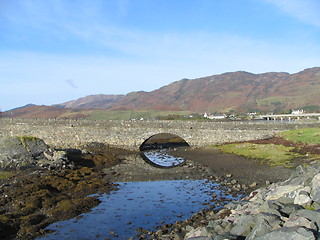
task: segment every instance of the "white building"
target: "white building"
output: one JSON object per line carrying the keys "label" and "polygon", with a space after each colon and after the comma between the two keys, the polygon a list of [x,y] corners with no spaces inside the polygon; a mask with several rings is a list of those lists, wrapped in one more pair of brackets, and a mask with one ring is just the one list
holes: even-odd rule
{"label": "white building", "polygon": [[304,114],[302,113],[304,112],[303,109],[297,110],[293,110],[293,108],[291,114],[294,115]]}
{"label": "white building", "polygon": [[226,115],[222,114],[209,114],[205,113],[204,116],[206,118],[213,120],[223,119],[226,118]]}

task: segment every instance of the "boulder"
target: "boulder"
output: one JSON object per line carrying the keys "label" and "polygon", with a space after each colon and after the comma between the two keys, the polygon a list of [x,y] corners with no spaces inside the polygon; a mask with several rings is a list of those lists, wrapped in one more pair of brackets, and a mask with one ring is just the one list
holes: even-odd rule
{"label": "boulder", "polygon": [[315,175],[311,182],[312,189],[311,193],[311,197],[313,201],[319,204],[320,204],[320,173],[316,174],[318,175]]}
{"label": "boulder", "polygon": [[316,240],[316,239],[312,231],[304,227],[283,227],[276,230],[266,234],[260,237],[254,239],[257,240],[269,240],[273,239],[282,240],[289,240],[287,239],[294,240]]}
{"label": "boulder", "polygon": [[291,184],[289,185],[285,185],[276,187],[267,197],[266,200],[274,200],[285,197],[294,199],[295,198],[297,194],[297,190],[301,189],[305,186],[301,185],[295,185]]}
{"label": "boulder", "polygon": [[21,136],[17,137],[1,138],[0,141],[0,170],[8,170],[23,169],[35,167],[52,168],[59,168],[72,167],[72,163],[68,159],[65,151],[57,151],[50,149],[48,145],[46,145],[44,141],[38,138],[29,136]]}
{"label": "boulder", "polygon": [[304,226],[305,227],[316,232],[318,231],[318,229],[315,223],[315,222],[312,221],[304,217],[296,216],[292,216],[285,222],[283,226],[286,227]]}
{"label": "boulder", "polygon": [[256,239],[256,238],[264,235],[272,231],[272,226],[266,220],[263,220],[259,221],[248,235],[247,234],[246,240],[252,240]]}
{"label": "boulder", "polygon": [[255,226],[255,222],[254,215],[241,215],[234,223],[234,227],[230,230],[230,234],[240,236],[246,236],[250,233],[251,229]]}
{"label": "boulder", "polygon": [[290,215],[289,219],[301,218],[301,217],[305,218],[309,220],[315,224],[318,230],[318,235],[320,238],[320,212],[306,209],[302,209],[297,211],[296,211],[291,214]]}

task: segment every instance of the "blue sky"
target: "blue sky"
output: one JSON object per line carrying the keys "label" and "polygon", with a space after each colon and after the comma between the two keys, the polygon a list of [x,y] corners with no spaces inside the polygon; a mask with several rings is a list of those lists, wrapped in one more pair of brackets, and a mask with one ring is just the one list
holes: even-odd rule
{"label": "blue sky", "polygon": [[150,91],[183,78],[194,78],[241,70],[256,73],[279,71],[294,73],[310,67],[320,66],[320,0],[314,0],[45,0],[0,0],[0,110],[6,110],[30,103],[50,105],[63,102],[94,94],[125,94],[132,91]]}

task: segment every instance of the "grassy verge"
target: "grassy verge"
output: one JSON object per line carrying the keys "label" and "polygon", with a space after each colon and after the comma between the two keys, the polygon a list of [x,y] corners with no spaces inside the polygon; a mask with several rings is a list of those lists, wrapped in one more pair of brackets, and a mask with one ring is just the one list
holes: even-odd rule
{"label": "grassy verge", "polygon": [[278,166],[282,165],[289,167],[294,166],[291,160],[298,157],[302,157],[299,153],[289,152],[295,148],[291,147],[286,147],[282,145],[268,144],[241,143],[237,144],[231,144],[221,145],[217,147],[222,150],[222,152],[226,153],[230,153],[243,156],[250,158],[261,159],[263,163],[265,163],[271,166]]}
{"label": "grassy verge", "polygon": [[315,144],[320,144],[320,128],[308,128],[306,129],[300,129],[283,132],[279,134],[279,136],[287,140],[289,140],[298,143],[302,143],[310,145],[310,144],[314,145]]}
{"label": "grassy verge", "polygon": [[[311,154],[307,149],[307,154],[299,154],[301,148],[308,149],[306,146],[309,147],[311,146],[316,147],[315,145],[320,143],[320,128],[310,128],[304,129],[292,130],[280,133],[279,137],[297,144],[296,146],[292,147],[288,147],[283,145],[270,143],[268,144],[244,143],[238,143],[221,145],[217,146],[222,152],[234,154],[256,159],[261,159],[263,163],[265,163],[271,166],[284,166],[291,167],[295,165],[293,160],[299,159],[303,161],[304,165],[312,162],[316,162],[320,160],[320,154]],[[305,144],[303,146],[299,145],[301,143]]]}

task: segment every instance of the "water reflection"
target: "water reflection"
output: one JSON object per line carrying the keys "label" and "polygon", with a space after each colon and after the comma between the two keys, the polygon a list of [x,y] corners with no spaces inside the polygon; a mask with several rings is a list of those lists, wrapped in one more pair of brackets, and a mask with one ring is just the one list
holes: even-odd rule
{"label": "water reflection", "polygon": [[163,149],[159,150],[151,150],[142,152],[142,155],[143,159],[157,167],[174,167],[179,165],[186,161],[185,160],[184,158],[171,156],[170,153],[174,149]]}
{"label": "water reflection", "polygon": [[101,203],[90,212],[82,215],[77,218],[52,224],[46,229],[56,230],[56,232],[38,239],[54,240],[58,239],[62,240],[77,239],[127,239],[136,234],[135,230],[140,227],[154,231],[154,227],[163,223],[173,223],[178,220],[183,220],[189,218],[196,212],[204,208],[204,204],[211,204],[215,207],[217,202],[211,203],[212,195],[216,195],[216,200],[223,199],[224,203],[235,199],[230,195],[226,195],[217,183],[209,182],[205,180],[180,180],[178,181],[135,182],[119,183],[119,190],[111,193],[110,195],[105,194],[100,197]]}

